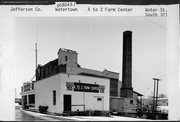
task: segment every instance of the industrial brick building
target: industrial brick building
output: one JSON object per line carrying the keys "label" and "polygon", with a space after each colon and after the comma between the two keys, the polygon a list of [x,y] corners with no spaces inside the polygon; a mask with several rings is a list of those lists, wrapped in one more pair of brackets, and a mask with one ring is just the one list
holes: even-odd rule
{"label": "industrial brick building", "polygon": [[[142,95],[134,91],[132,87],[132,32],[126,30],[123,37],[123,64],[122,83],[119,79],[119,73],[110,71],[106,69],[102,71],[92,70],[93,69],[82,68],[78,63],[78,52],[67,49],[60,48],[58,52],[58,58],[43,65],[38,65],[36,72],[36,80],[35,82],[23,84],[21,93],[22,97],[22,105],[29,105],[34,106],[37,110],[39,106],[48,106],[48,112],[62,113],[68,111],[79,111],[92,110],[109,111],[124,112],[135,113],[137,105],[137,98]],[[28,88],[28,90],[24,90]]]}
{"label": "industrial brick building", "polygon": [[24,101],[23,103],[28,105],[33,104],[29,102],[30,96],[34,95],[34,106],[37,110],[39,106],[48,106],[48,112],[61,113],[68,111],[77,111],[92,110],[109,111],[109,98],[110,94],[114,96],[118,96],[118,86],[119,74],[114,72],[109,71],[105,69],[104,71],[100,71],[83,68],[77,63],[77,52],[70,50],[60,48],[58,52],[58,58],[42,66],[38,64],[38,68],[36,70],[36,82],[30,83],[34,85],[33,91],[30,87],[27,91],[26,89],[27,85],[26,83],[22,88],[22,97]]}

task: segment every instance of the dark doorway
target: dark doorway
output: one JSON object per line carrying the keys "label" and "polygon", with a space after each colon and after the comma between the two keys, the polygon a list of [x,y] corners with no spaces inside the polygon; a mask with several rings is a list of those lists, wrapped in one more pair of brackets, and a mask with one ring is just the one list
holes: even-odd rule
{"label": "dark doorway", "polygon": [[23,96],[22,100],[23,98],[23,105],[27,105],[27,96],[25,96],[27,95]]}
{"label": "dark doorway", "polygon": [[23,96],[22,97],[22,109],[27,109],[27,95]]}
{"label": "dark doorway", "polygon": [[71,110],[71,95],[64,95],[64,112],[72,111]]}
{"label": "dark doorway", "polygon": [[29,104],[35,104],[35,94],[31,94],[30,96],[29,94]]}

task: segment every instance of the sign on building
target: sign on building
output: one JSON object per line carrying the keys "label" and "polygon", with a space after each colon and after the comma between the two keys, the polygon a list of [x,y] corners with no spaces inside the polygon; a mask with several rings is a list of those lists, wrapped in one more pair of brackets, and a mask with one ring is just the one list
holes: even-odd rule
{"label": "sign on building", "polygon": [[23,87],[24,91],[24,92],[29,91],[34,89],[33,83],[29,83],[24,86],[23,85],[24,89]]}
{"label": "sign on building", "polygon": [[81,92],[89,92],[100,93],[104,93],[105,86],[96,84],[89,84],[85,83],[73,82],[66,82],[66,84],[67,90]]}

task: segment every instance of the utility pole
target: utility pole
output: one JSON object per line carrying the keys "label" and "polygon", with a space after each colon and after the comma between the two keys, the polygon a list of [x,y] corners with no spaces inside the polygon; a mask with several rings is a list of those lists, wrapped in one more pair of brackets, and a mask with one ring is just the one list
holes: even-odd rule
{"label": "utility pole", "polygon": [[[161,80],[157,78],[153,78],[154,81],[153,112],[154,112],[154,116],[156,120],[156,115],[157,115],[158,85],[160,80]],[[156,86],[156,81],[157,81],[157,86]],[[155,96],[155,95],[157,95]],[[156,94],[155,94],[156,93]]]}
{"label": "utility pole", "polygon": [[36,37],[35,50],[35,63],[36,61],[35,68],[35,79],[36,81],[36,77],[37,73],[36,75],[37,71],[36,73],[37,67],[37,49],[38,35],[38,22],[37,20],[36,29]]}
{"label": "utility pole", "polygon": [[37,69],[37,43],[35,43],[35,58],[36,62],[35,69]]}
{"label": "utility pole", "polygon": [[160,79],[156,79],[157,83],[157,87],[156,91],[157,89],[156,94],[156,105],[155,116],[156,118],[157,112],[157,108],[158,104],[157,106],[158,96],[158,86]]}
{"label": "utility pole", "polygon": [[153,112],[155,109],[155,93],[156,87],[155,89],[156,85],[156,78],[153,78],[154,82],[154,89],[153,102]]}

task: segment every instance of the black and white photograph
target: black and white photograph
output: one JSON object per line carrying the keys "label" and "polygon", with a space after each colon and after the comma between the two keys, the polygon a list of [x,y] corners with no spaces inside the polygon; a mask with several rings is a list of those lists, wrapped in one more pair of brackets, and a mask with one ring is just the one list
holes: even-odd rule
{"label": "black and white photograph", "polygon": [[121,3],[113,1],[111,3],[99,1],[90,3],[79,1],[74,2],[48,1],[44,2],[39,0],[33,2],[27,1],[16,3],[4,1],[0,2],[0,20],[0,99],[0,121],[155,121],[180,120],[180,93],[179,70],[179,4],[161,3],[131,3],[127,2]]}
{"label": "black and white photograph", "polygon": [[76,121],[80,120],[87,121],[100,121],[107,120],[111,121],[132,120],[168,120],[168,114],[167,78],[167,22],[166,18],[160,17],[154,17],[150,18],[144,17],[129,17],[115,16],[107,17],[98,16],[94,17],[15,17],[15,37],[16,95],[17,102],[16,111],[16,119],[19,120],[27,119],[25,114],[33,116],[28,118],[31,120],[71,120]]}

